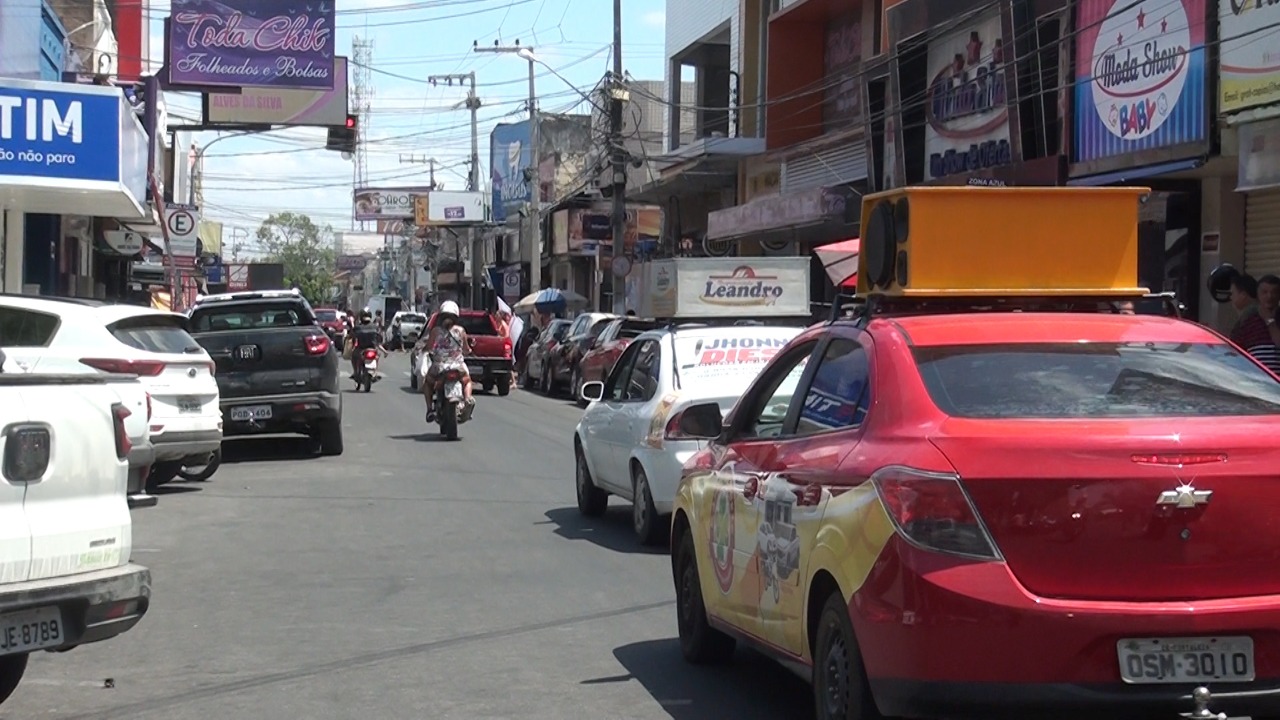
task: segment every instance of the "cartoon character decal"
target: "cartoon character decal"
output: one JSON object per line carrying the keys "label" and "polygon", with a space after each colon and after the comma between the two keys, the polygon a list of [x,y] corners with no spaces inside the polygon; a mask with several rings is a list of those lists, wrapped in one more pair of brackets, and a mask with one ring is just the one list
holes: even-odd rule
{"label": "cartoon character decal", "polygon": [[666,425],[672,408],[679,398],[677,394],[672,393],[664,396],[655,410],[649,425],[645,440],[645,444],[653,448],[662,448]]}
{"label": "cartoon character decal", "polygon": [[793,493],[781,494],[774,492],[772,498],[767,495],[760,503],[761,521],[757,530],[757,560],[763,583],[760,605],[764,604],[765,597],[771,593],[774,604],[779,603],[783,582],[794,584],[793,574],[799,569],[800,544],[793,518],[795,507],[795,498]]}

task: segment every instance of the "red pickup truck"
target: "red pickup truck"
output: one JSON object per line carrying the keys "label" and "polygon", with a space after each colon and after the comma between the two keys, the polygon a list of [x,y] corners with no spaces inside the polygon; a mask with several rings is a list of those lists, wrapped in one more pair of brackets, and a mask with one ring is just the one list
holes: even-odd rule
{"label": "red pickup truck", "polygon": [[[467,363],[473,382],[479,384],[486,393],[496,388],[499,395],[506,396],[510,393],[513,364],[513,350],[511,338],[499,335],[496,320],[491,313],[477,310],[461,310],[459,322],[463,328],[474,341],[471,355],[467,357]],[[434,313],[429,320],[426,333],[435,327],[438,313]]]}

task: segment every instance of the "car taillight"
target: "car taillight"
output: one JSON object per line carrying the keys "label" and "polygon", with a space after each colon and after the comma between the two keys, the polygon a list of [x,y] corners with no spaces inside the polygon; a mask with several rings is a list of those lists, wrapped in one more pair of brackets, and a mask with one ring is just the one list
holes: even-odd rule
{"label": "car taillight", "polygon": [[899,534],[910,543],[927,550],[982,559],[1000,559],[999,554],[992,539],[977,514],[957,475],[931,472],[898,466],[890,466],[875,472],[871,480],[890,518]]}
{"label": "car taillight", "polygon": [[510,338],[504,338],[503,343],[503,347],[504,359],[509,359],[512,357],[513,347],[512,342]]}
{"label": "car taillight", "polygon": [[332,343],[326,334],[319,334],[317,335],[309,335],[304,338],[305,345],[307,353],[314,356],[323,355],[329,351]]}
{"label": "car taillight", "polygon": [[148,424],[151,419],[153,414],[152,397],[150,393],[146,393],[146,402],[147,418]]}
{"label": "car taillight", "polygon": [[371,360],[376,359],[377,355],[377,351],[373,349],[368,349],[364,351],[363,355],[366,360]]}
{"label": "car taillight", "polygon": [[11,482],[36,482],[44,476],[50,462],[51,450],[51,435],[47,427],[36,425],[15,425],[6,430],[3,463],[3,473],[5,478]]}
{"label": "car taillight", "polygon": [[211,361],[206,364],[206,366],[208,369],[211,376],[216,375],[216,362]]}
{"label": "car taillight", "polygon": [[123,460],[127,458],[132,448],[132,444],[128,436],[125,425],[125,419],[132,414],[123,404],[117,403],[112,406],[114,421],[116,450],[118,459]]}
{"label": "car taillight", "polygon": [[164,362],[148,360],[132,360],[109,358],[83,358],[79,362],[103,372],[125,374],[131,374],[146,377],[155,377],[160,375],[164,370],[166,366]]}

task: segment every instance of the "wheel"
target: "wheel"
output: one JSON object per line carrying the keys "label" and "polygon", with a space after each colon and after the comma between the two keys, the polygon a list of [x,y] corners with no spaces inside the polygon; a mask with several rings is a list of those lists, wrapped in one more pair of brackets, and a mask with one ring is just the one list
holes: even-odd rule
{"label": "wheel", "polygon": [[457,406],[453,403],[437,401],[438,405],[438,420],[442,436],[451,441],[458,439],[458,423]]}
{"label": "wheel", "polygon": [[580,368],[575,368],[572,374],[570,385],[572,396],[577,405],[582,408],[586,408],[587,404],[581,397],[581,392],[582,380]]}
{"label": "wheel", "polygon": [[663,537],[663,530],[667,529],[666,524],[658,514],[653,501],[646,474],[642,468],[636,467],[633,473],[633,510],[632,514],[633,528],[642,545],[651,546],[659,544]]}
{"label": "wheel", "polygon": [[364,377],[362,382],[363,390],[365,393],[371,392],[372,382],[372,377],[367,374]]}
{"label": "wheel", "polygon": [[147,478],[146,485],[147,490],[151,491],[174,480],[182,469],[181,462],[169,461],[171,462],[160,462],[153,465]]}
{"label": "wheel", "polygon": [[25,672],[28,661],[29,654],[20,654],[0,657],[0,705],[9,698],[18,686]]}
{"label": "wheel", "polygon": [[815,642],[812,683],[815,699],[816,717],[822,720],[875,720],[881,717],[874,703],[857,646],[849,616],[848,606],[838,592],[834,593],[827,600],[820,614]]}
{"label": "wheel", "polygon": [[580,446],[575,448],[576,463],[575,480],[578,509],[583,516],[590,517],[600,517],[606,512],[608,501],[608,493],[598,488],[592,479],[583,451]]}
{"label": "wheel", "polygon": [[707,664],[724,662],[732,657],[736,644],[734,639],[711,626],[708,620],[702,596],[694,546],[691,532],[686,532],[682,537],[677,551],[676,582],[678,633],[682,654],[687,661],[694,664]]}
{"label": "wheel", "polygon": [[344,450],[343,434],[340,419],[327,421],[319,427],[316,434],[319,444],[319,454],[323,456],[339,456],[343,454]]}
{"label": "wheel", "polygon": [[499,396],[506,396],[510,394],[512,381],[509,372],[499,377],[497,381],[497,392]]}
{"label": "wheel", "polygon": [[212,456],[207,464],[197,472],[188,472],[186,466],[179,471],[178,476],[187,481],[192,482],[201,482],[206,481],[214,475],[220,466],[222,455],[221,447]]}
{"label": "wheel", "polygon": [[419,389],[419,378],[417,372],[415,372],[411,365],[410,380],[410,388],[415,391]]}

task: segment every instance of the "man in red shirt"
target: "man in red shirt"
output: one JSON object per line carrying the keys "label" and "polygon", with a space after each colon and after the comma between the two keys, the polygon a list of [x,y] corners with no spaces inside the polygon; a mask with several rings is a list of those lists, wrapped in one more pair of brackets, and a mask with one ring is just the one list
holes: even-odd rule
{"label": "man in red shirt", "polygon": [[1277,350],[1277,345],[1280,341],[1280,329],[1276,323],[1276,304],[1269,302],[1264,306],[1258,303],[1258,281],[1244,272],[1234,276],[1231,281],[1230,301],[1240,314],[1230,333],[1230,339],[1273,372],[1280,375],[1280,354]]}

